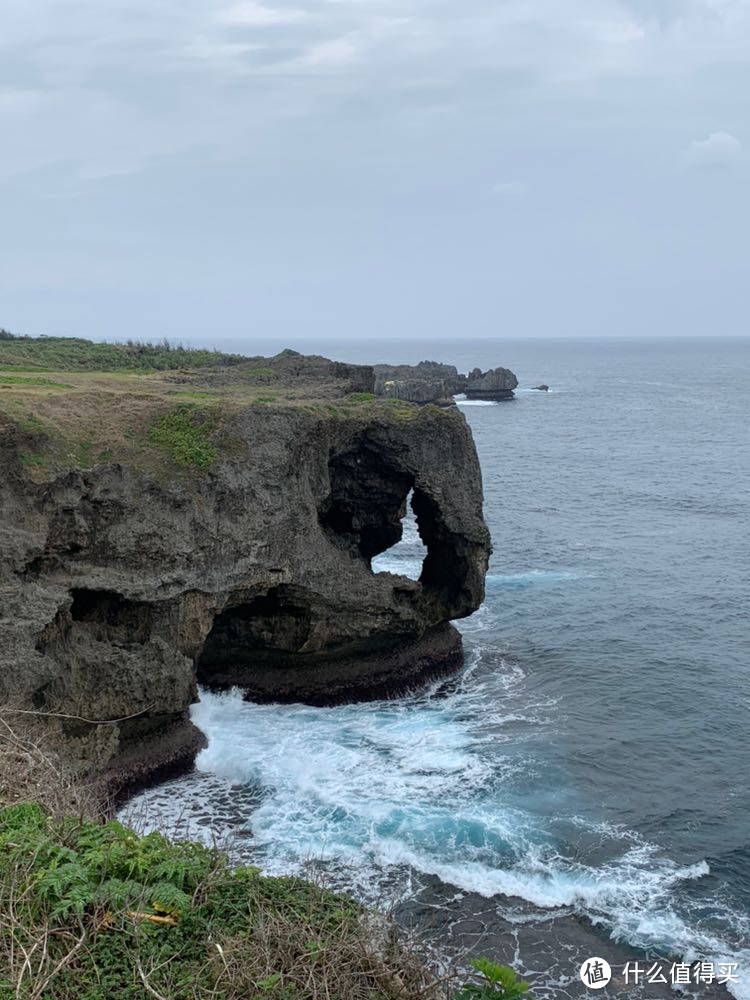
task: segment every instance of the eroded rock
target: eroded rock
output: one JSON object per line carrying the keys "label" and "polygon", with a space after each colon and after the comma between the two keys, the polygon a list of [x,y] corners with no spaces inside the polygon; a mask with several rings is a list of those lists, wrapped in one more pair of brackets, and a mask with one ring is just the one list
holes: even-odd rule
{"label": "eroded rock", "polygon": [[[0,425],[0,455],[4,474],[0,483],[0,596],[3,608],[0,653],[0,702],[40,712],[66,754],[116,787],[191,761],[202,738],[188,720],[189,705],[197,696],[197,682],[220,687],[236,683],[254,698],[327,702],[401,690],[427,677],[457,668],[461,661],[460,637],[449,621],[470,614],[482,601],[490,538],[483,520],[480,472],[470,432],[460,413],[429,407],[394,408],[379,402],[344,415],[304,406],[246,407],[228,416],[223,432],[233,446],[194,482],[160,480],[125,464],[103,464],[60,474],[47,483],[32,482],[20,460],[18,432],[11,424]],[[401,538],[401,521],[409,494],[427,552],[420,581],[371,571],[371,559]]]}
{"label": "eroded rock", "polygon": [[518,380],[514,373],[508,369],[500,367],[484,372],[476,368],[469,373],[465,389],[466,396],[470,399],[497,400],[509,399],[513,397],[514,391],[518,385]]}
{"label": "eroded rock", "polygon": [[497,368],[484,372],[476,367],[468,376],[458,372],[457,367],[430,361],[423,361],[416,365],[374,365],[376,395],[404,400],[421,404],[432,403],[442,406],[452,406],[454,396],[462,392],[470,399],[502,400],[512,398],[519,382],[513,372],[505,368]]}

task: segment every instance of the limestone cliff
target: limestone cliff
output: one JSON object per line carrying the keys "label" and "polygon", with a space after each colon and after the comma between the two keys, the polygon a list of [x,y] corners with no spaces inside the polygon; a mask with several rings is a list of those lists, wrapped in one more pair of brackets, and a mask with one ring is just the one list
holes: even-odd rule
{"label": "limestone cliff", "polygon": [[496,401],[512,399],[518,384],[517,376],[508,369],[501,367],[484,371],[475,367],[468,375],[460,374],[455,366],[429,361],[422,361],[416,365],[375,365],[375,393],[380,396],[423,404],[432,403],[442,406],[453,406],[453,396],[464,392],[468,398]]}
{"label": "limestone cliff", "polygon": [[[24,404],[36,422],[0,414],[0,584],[1,604],[0,703],[39,712],[66,753],[118,785],[191,760],[200,739],[187,717],[198,685],[241,685],[251,697],[321,703],[398,689],[461,664],[460,638],[449,622],[475,611],[482,599],[490,539],[482,517],[481,477],[471,434],[460,412],[371,399],[355,389],[373,378],[371,370],[326,368],[317,388],[284,392],[301,373],[275,374],[278,398],[246,395],[247,385],[266,382],[272,366],[247,373],[161,374],[124,392],[122,384],[67,375],[66,390],[28,387]],[[183,452],[160,450],[164,435],[152,432],[175,412],[187,412],[194,426],[199,410],[173,409],[186,384],[213,392],[206,426],[196,425],[207,444],[188,471],[176,462]],[[408,496],[427,552],[419,582],[371,570],[371,559],[398,541]],[[49,443],[65,438],[64,416],[72,414],[73,426],[88,422],[96,442],[86,442],[87,463]],[[139,421],[148,428],[141,451],[132,443]],[[278,364],[295,367],[294,355]]]}

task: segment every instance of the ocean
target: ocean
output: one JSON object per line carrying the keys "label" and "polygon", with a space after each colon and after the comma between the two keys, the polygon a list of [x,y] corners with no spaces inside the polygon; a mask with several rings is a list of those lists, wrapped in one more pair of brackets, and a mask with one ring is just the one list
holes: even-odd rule
{"label": "ocean", "polygon": [[[467,661],[462,674],[398,700],[326,708],[247,704],[236,694],[203,694],[192,715],[209,739],[193,773],[141,794],[125,808],[142,823],[218,838],[241,857],[272,873],[321,871],[334,886],[387,906],[437,953],[460,960],[470,951],[514,964],[532,980],[538,998],[582,997],[577,965],[592,953],[618,963],[645,954],[738,964],[739,981],[728,988],[740,1000],[750,999],[750,619],[750,344],[749,340],[565,340],[293,342],[285,346],[356,362],[440,360],[467,369],[510,366],[521,386],[512,402],[458,404],[474,433],[483,473],[486,517],[494,544],[484,605],[460,625]],[[402,542],[376,559],[375,570],[417,576],[424,550],[411,518],[406,518]],[[220,345],[267,353],[269,344]],[[548,382],[549,394],[531,389]]]}

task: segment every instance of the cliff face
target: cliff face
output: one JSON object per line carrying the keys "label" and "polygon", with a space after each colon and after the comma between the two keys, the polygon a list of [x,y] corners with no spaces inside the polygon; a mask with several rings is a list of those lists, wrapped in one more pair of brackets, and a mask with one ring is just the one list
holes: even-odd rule
{"label": "cliff face", "polygon": [[[188,720],[188,707],[197,695],[196,681],[215,686],[241,685],[251,697],[321,703],[406,687],[423,677],[453,668],[461,662],[460,638],[448,621],[470,614],[482,600],[490,540],[483,520],[480,472],[470,432],[459,412],[379,402],[336,412],[336,406],[237,406],[222,421],[223,440],[231,442],[201,475],[185,482],[115,461],[67,470],[35,483],[22,459],[25,433],[13,423],[0,421],[0,510],[0,593],[2,597],[2,641],[0,645],[0,703],[43,713],[52,734],[68,755],[118,784],[143,778],[158,768],[191,760],[200,738]],[[409,494],[427,552],[420,581],[371,571],[370,560],[400,539],[401,521]]]}
{"label": "cliff face", "polygon": [[460,374],[455,366],[429,361],[423,361],[416,365],[374,365],[375,393],[380,396],[423,404],[429,402],[444,406],[453,405],[453,396],[464,392],[469,399],[481,399],[493,401],[512,399],[519,382],[512,371],[501,367],[484,371],[476,367],[468,375]]}
{"label": "cliff face", "polygon": [[470,399],[499,400],[512,398],[515,390],[518,386],[518,380],[514,373],[508,369],[500,367],[483,373],[478,367],[469,373],[465,387],[466,396]]}

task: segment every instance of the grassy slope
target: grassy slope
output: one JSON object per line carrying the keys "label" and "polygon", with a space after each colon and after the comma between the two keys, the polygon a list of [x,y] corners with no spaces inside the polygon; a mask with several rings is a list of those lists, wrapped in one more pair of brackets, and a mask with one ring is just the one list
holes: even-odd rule
{"label": "grassy slope", "polygon": [[0,418],[14,423],[21,433],[20,453],[29,477],[41,482],[68,468],[87,468],[116,460],[158,475],[197,475],[233,447],[230,437],[224,431],[234,412],[251,405],[303,406],[330,417],[346,417],[365,407],[377,406],[393,416],[408,420],[415,408],[394,401],[376,400],[369,393],[354,393],[342,399],[315,400],[279,380],[271,361],[215,352],[142,344],[101,344],[70,338],[9,338],[0,331]]}

